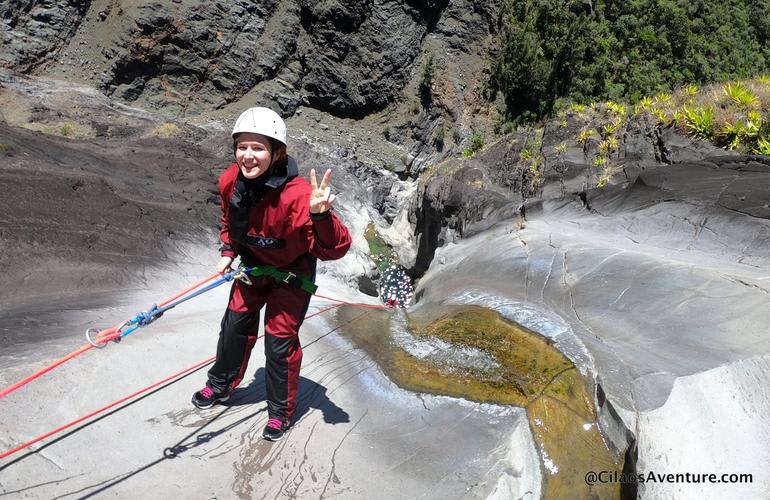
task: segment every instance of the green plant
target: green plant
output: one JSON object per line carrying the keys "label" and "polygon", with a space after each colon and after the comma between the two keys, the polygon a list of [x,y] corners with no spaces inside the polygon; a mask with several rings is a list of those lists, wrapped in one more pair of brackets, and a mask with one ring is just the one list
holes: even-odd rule
{"label": "green plant", "polygon": [[424,103],[429,102],[432,98],[432,87],[436,74],[437,69],[434,61],[433,54],[429,55],[423,68],[421,80],[419,86],[420,94]]}
{"label": "green plant", "polygon": [[761,137],[757,139],[757,144],[753,150],[754,154],[766,155],[770,155],[770,139]]}
{"label": "green plant", "polygon": [[620,116],[625,116],[626,112],[626,107],[621,104],[617,103],[613,101],[608,101],[606,104],[607,111],[616,114]]}
{"label": "green plant", "polygon": [[608,159],[606,156],[598,155],[594,160],[594,166],[597,167],[602,167],[608,163]]}
{"label": "green plant", "polygon": [[604,140],[599,143],[599,151],[601,154],[608,155],[613,152],[617,150],[619,145],[618,140],[615,136],[609,136]]}
{"label": "green plant", "polygon": [[764,74],[761,75],[756,78],[758,82],[765,85],[770,85],[770,75]]}
{"label": "green plant", "polygon": [[443,126],[440,126],[436,131],[435,135],[434,136],[434,143],[439,147],[443,147],[445,138],[445,130]]}
{"label": "green plant", "polygon": [[702,108],[700,107],[693,109],[685,105],[679,112],[675,113],[675,119],[683,121],[686,129],[697,138],[709,140],[714,136],[715,120],[716,115],[714,109],[710,107]]}
{"label": "green plant", "polygon": [[0,152],[6,152],[10,150],[10,146],[9,145],[4,143],[0,143]]}
{"label": "green plant", "polygon": [[[637,102],[643,96],[669,90],[685,82],[696,82],[700,85],[724,80],[725,75],[770,74],[770,60],[767,49],[770,38],[770,4],[767,0],[739,1],[700,0],[696,3],[677,0],[644,0],[624,2],[581,2],[592,7],[578,8],[580,1],[532,0],[500,0],[497,20],[500,50],[495,52],[490,75],[492,93],[503,93],[507,118],[516,119],[528,112],[535,121],[557,109],[561,102],[589,103],[593,100],[607,100]],[[668,103],[665,93],[655,103],[662,105]],[[692,90],[676,91],[675,99]]]}
{"label": "green plant", "polygon": [[612,178],[612,173],[610,167],[605,167],[602,173],[597,181],[597,188],[604,188],[609,182]]}
{"label": "green plant", "polygon": [[533,160],[529,167],[529,171],[532,175],[532,182],[533,186],[538,187],[542,184],[543,180],[543,175],[542,171],[543,163],[542,158],[538,157]]}
{"label": "green plant", "polygon": [[484,137],[477,133],[474,133],[471,137],[471,145],[470,147],[474,153],[480,150],[484,147]]}
{"label": "green plant", "polygon": [[585,111],[586,110],[586,106],[582,104],[576,103],[572,103],[569,109],[577,113],[581,113]]}
{"label": "green plant", "polygon": [[673,96],[669,93],[664,93],[666,92],[657,94],[654,98],[656,102],[662,104],[666,104],[670,102]]}
{"label": "green plant", "polygon": [[744,147],[752,151],[757,146],[760,131],[762,126],[762,119],[760,113],[753,111],[747,114],[745,121],[738,119],[735,123],[725,122],[720,131],[719,136],[720,142],[726,145],[727,149],[732,150]]}
{"label": "green plant", "polygon": [[465,148],[462,153],[463,158],[467,159],[473,156],[474,155],[474,151],[469,148]]}
{"label": "green plant", "polygon": [[589,138],[595,134],[597,132],[593,129],[589,129],[583,128],[585,129],[582,129],[578,137],[577,142],[580,144],[584,146]]}
{"label": "green plant", "polygon": [[650,96],[646,96],[641,98],[635,106],[634,110],[635,114],[639,114],[642,112],[650,110],[653,104],[653,100]]}
{"label": "green plant", "polygon": [[602,128],[602,134],[605,138],[611,135],[618,129],[619,125],[620,124],[616,121],[613,122],[605,124]]}
{"label": "green plant", "polygon": [[69,122],[63,123],[60,128],[60,134],[63,136],[71,136],[74,131],[74,127],[72,123]]}
{"label": "green plant", "polygon": [[759,98],[742,84],[738,83],[728,83],[723,86],[723,91],[735,104],[744,109],[756,107],[759,103]]}
{"label": "green plant", "polygon": [[693,96],[697,94],[699,90],[698,86],[694,84],[690,84],[682,88],[682,91],[684,95],[689,96]]}
{"label": "green plant", "polygon": [[655,107],[650,110],[650,111],[652,115],[656,118],[659,124],[667,123],[669,121],[669,117],[667,113],[661,109],[656,107]]}
{"label": "green plant", "polygon": [[524,147],[520,152],[520,160],[524,162],[528,162],[534,158],[535,157],[535,153],[528,147]]}
{"label": "green plant", "polygon": [[558,156],[560,156],[564,154],[567,150],[568,146],[566,142],[562,142],[555,147],[555,151]]}

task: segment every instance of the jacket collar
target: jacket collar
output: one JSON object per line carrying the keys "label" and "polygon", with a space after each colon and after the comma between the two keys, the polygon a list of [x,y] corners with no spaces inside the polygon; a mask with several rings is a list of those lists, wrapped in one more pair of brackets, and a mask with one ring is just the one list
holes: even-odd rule
{"label": "jacket collar", "polygon": [[298,176],[298,167],[294,158],[288,156],[288,159],[273,165],[267,173],[271,176],[265,181],[265,185],[271,188],[278,188],[291,179]]}

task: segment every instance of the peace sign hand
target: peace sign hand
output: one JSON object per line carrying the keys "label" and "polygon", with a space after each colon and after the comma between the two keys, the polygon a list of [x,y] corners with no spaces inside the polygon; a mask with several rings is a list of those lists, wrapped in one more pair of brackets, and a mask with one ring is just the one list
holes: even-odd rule
{"label": "peace sign hand", "polygon": [[310,181],[312,189],[310,196],[310,212],[316,214],[324,213],[331,209],[336,196],[331,194],[330,181],[332,170],[327,169],[321,181],[320,186],[318,185],[316,175],[315,169],[310,169]]}

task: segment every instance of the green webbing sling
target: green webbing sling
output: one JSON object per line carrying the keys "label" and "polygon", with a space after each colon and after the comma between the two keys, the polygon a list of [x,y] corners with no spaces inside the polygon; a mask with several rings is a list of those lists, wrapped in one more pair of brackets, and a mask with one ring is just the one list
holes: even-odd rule
{"label": "green webbing sling", "polygon": [[248,274],[255,277],[264,276],[272,277],[278,284],[283,283],[293,287],[300,288],[311,294],[315,294],[318,288],[314,283],[304,276],[297,275],[291,272],[282,271],[273,266],[248,266],[243,270]]}

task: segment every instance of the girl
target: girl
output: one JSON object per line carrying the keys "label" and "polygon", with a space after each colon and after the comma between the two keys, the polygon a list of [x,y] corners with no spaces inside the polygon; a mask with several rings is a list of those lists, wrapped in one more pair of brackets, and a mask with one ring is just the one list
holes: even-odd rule
{"label": "girl", "polygon": [[266,389],[268,422],[262,434],[266,440],[279,440],[289,426],[295,409],[302,352],[298,332],[315,289],[314,281],[317,259],[332,260],[344,257],[352,241],[347,229],[331,211],[335,196],[330,193],[331,170],[327,170],[319,186],[314,169],[310,171],[310,183],[298,176],[297,163],[286,153],[286,125],[278,114],[267,108],[254,107],[239,115],[232,132],[235,161],[219,178],[222,215],[221,258],[217,265],[217,272],[228,273],[234,258],[239,255],[243,266],[254,269],[248,285],[245,281],[234,280],[218,340],[216,361],[209,371],[206,386],[193,395],[192,403],[199,408],[208,408],[227,399],[243,378],[258,333],[260,312],[264,307],[266,372]]}

